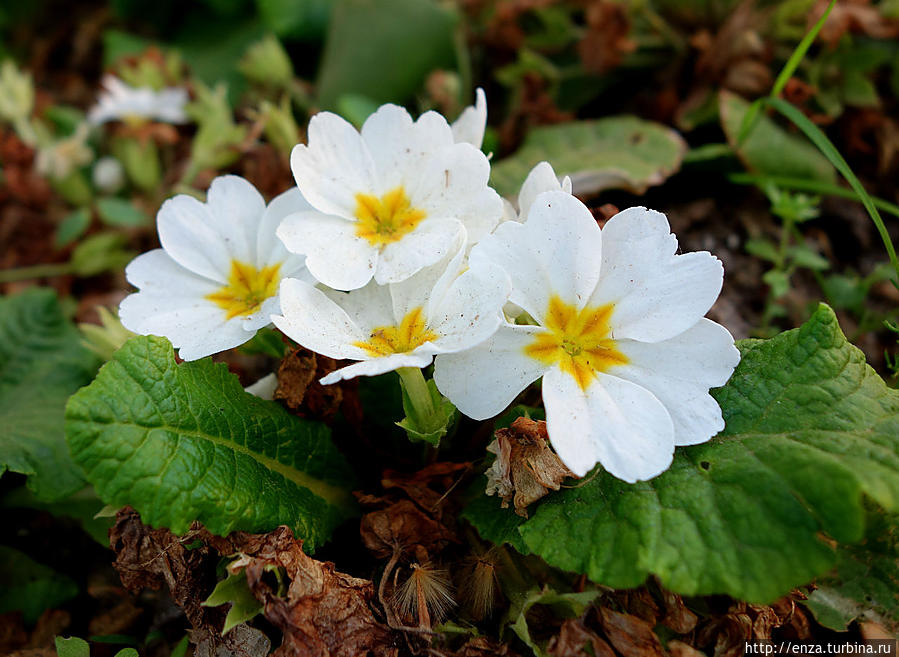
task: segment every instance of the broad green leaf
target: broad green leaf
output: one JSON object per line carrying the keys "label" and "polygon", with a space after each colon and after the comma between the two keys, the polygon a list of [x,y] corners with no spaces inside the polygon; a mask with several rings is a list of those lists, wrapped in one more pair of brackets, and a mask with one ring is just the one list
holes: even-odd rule
{"label": "broad green leaf", "polygon": [[83,277],[95,276],[104,272],[122,270],[134,258],[135,253],[126,248],[126,239],[122,234],[115,232],[103,232],[90,236],[75,247],[70,261],[74,274]]}
{"label": "broad green leaf", "polygon": [[[527,548],[555,567],[587,574],[593,581],[618,588],[638,586],[653,572],[666,588],[682,594],[726,593],[749,601],[768,602],[832,568],[836,555],[822,534],[842,542],[858,542],[864,535],[866,497],[891,512],[899,508],[899,392],[888,388],[865,362],[862,352],[847,342],[831,309],[822,304],[806,324],[768,340],[742,341],[742,360],[729,383],[713,392],[722,407],[727,429],[708,443],[678,449],[670,469],[650,481],[629,485],[599,470],[576,486],[551,495],[518,530]],[[485,521],[469,513],[469,518],[479,529]]]}
{"label": "broad green leaf", "polygon": [[503,159],[492,167],[491,183],[501,195],[509,197],[517,195],[521,185],[533,166],[544,160],[551,162],[557,176],[571,176],[574,189],[579,194],[595,193],[605,189],[623,189],[640,195],[650,186],[660,184],[679,169],[688,145],[676,131],[662,125],[630,116],[619,116],[590,121],[580,121],[536,128],[529,132],[521,148],[509,157]]}
{"label": "broad green leaf", "polygon": [[334,0],[307,0],[301,3],[290,0],[256,0],[256,7],[263,24],[278,36],[284,38],[304,40],[320,40],[327,26]]}
{"label": "broad green leaf", "polygon": [[91,218],[90,209],[82,207],[67,215],[57,227],[54,237],[54,244],[57,248],[61,248],[73,242],[83,235],[90,225]]}
{"label": "broad green leaf", "polygon": [[171,344],[164,338],[142,336],[129,340],[100,371],[94,382],[72,397],[66,409],[66,434],[72,454],[105,503],[134,506],[147,524],[166,527],[183,534],[194,520],[200,520],[212,533],[224,535],[234,530],[267,531],[286,523],[311,551],[322,544],[338,524],[355,510],[350,491],[352,479],[348,466],[330,440],[330,431],[324,424],[295,418],[278,405],[244,392],[238,380],[223,364],[215,364],[209,359],[176,365]]}
{"label": "broad green leaf", "polygon": [[231,604],[225,619],[222,634],[226,634],[232,628],[255,617],[263,610],[263,606],[252,593],[248,585],[245,571],[241,570],[238,574],[229,574],[227,578],[218,582],[215,588],[209,596],[202,604],[206,606],[214,607],[226,604]]}
{"label": "broad green leaf", "polygon": [[96,203],[98,213],[102,221],[108,226],[131,227],[136,227],[149,225],[150,221],[150,217],[144,212],[136,207],[129,200],[113,197],[104,198],[98,199]]}
{"label": "broad green leaf", "polygon": [[16,296],[0,298],[0,427],[0,475],[7,469],[28,475],[28,487],[42,501],[57,500],[85,485],[77,468],[70,458],[64,437],[64,408],[67,398],[81,386],[89,382],[99,364],[98,359],[81,345],[79,332],[64,316],[53,290],[35,288]]}
{"label": "broad green leaf", "polygon": [[55,502],[45,502],[38,499],[28,490],[24,486],[14,490],[2,498],[2,507],[13,508],[17,507],[35,509],[45,511],[55,516],[63,516],[75,519],[92,538],[105,547],[109,547],[108,531],[114,523],[114,515],[98,516],[104,508],[104,504],[89,485],[82,489]]}
{"label": "broad green leaf", "polygon": [[326,109],[335,109],[341,95],[353,94],[364,96],[378,103],[403,102],[419,90],[427,74],[436,69],[454,67],[453,33],[458,17],[453,10],[432,0],[335,0],[318,78],[319,104]]}
{"label": "broad green leaf", "polygon": [[739,133],[750,104],[739,96],[723,90],[719,96],[719,108],[722,126],[729,142],[738,156],[750,171],[764,175],[790,177],[834,183],[836,171],[825,157],[813,146],[800,136],[788,132],[762,113],[756,117],[750,130],[741,143],[738,139]]}
{"label": "broad green leaf", "polygon": [[819,623],[834,630],[843,631],[855,619],[877,622],[894,635],[899,628],[899,525],[899,518],[872,511],[869,515],[869,523],[865,542],[859,545],[837,546],[837,567],[834,573],[817,580],[817,588],[811,594],[805,604],[814,614]]}
{"label": "broad green leaf", "polygon": [[527,520],[508,509],[501,509],[502,499],[497,496],[489,496],[485,494],[487,482],[486,477],[482,476],[474,480],[468,492],[468,497],[470,501],[465,507],[462,513],[462,517],[476,527],[480,537],[497,545],[509,544],[517,551],[522,554],[528,554],[529,550],[518,529]]}
{"label": "broad green leaf", "polygon": [[55,639],[55,645],[58,657],[90,657],[90,645],[84,640],[77,637],[66,638],[58,636]]}
{"label": "broad green leaf", "polygon": [[69,577],[60,574],[48,567],[34,561],[24,553],[6,546],[0,546],[0,613],[21,610],[24,622],[30,625],[35,623],[44,611],[59,606],[78,594],[78,587]]}

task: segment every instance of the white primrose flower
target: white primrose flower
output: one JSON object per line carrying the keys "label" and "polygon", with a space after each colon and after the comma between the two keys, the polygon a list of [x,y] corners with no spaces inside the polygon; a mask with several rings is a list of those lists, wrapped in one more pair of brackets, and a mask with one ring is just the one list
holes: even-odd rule
{"label": "white primrose flower", "polygon": [[526,310],[538,325],[504,325],[487,341],[468,351],[436,357],[434,383],[462,413],[483,420],[502,411],[522,390],[540,377],[550,440],[563,463],[581,477],[598,462],[612,475],[629,482],[648,479],[664,471],[671,463],[675,446],[705,442],[724,427],[720,408],[707,391],[726,382],[740,358],[727,329],[703,317],[720,293],[724,271],[720,261],[706,251],[677,255],[677,242],[664,215],[644,208],[631,208],[613,216],[601,231],[587,208],[573,196],[557,190],[537,195],[523,224],[506,222],[471,251],[471,264],[494,262],[507,271],[512,281],[511,301]]}
{"label": "white primrose flower", "polygon": [[239,176],[228,175],[216,178],[209,188],[206,204],[188,195],[178,195],[166,201],[157,215],[157,227],[162,248],[142,254],[126,267],[127,280],[141,291],[124,298],[119,309],[122,325],[137,334],[167,336],[184,360],[194,360],[243,344],[270,322],[270,315],[279,311],[278,290],[283,277],[305,275],[302,258],[288,253],[274,233],[284,216],[310,207],[296,188],[277,196],[267,206],[255,187]]}
{"label": "white primrose flower", "polygon": [[510,292],[508,277],[501,269],[490,263],[482,263],[463,271],[464,235],[457,240],[453,253],[402,282],[381,286],[373,282],[360,289],[348,292],[320,289],[300,280],[285,279],[281,287],[281,306],[283,315],[271,317],[275,326],[304,347],[333,358],[360,361],[329,374],[320,380],[324,385],[362,375],[371,376],[406,367],[421,368],[430,364],[435,354],[456,352],[474,346],[491,336],[502,323],[501,309]]}
{"label": "white primrose flower", "polygon": [[572,193],[572,185],[570,177],[566,176],[560,181],[550,164],[546,161],[542,161],[533,167],[523,183],[518,196],[518,211],[506,200],[503,221],[513,221],[522,222],[526,217],[532,204],[539,194],[548,191],[562,191],[568,194]]}
{"label": "white primrose flower", "polygon": [[150,120],[167,123],[177,124],[186,123],[189,119],[184,109],[189,99],[187,89],[180,87],[168,87],[158,91],[148,87],[134,88],[113,75],[107,73],[102,80],[103,92],[99,95],[98,103],[88,111],[88,120],[94,124],[101,124],[110,121],[123,121],[128,122]]}
{"label": "white primrose flower", "polygon": [[405,109],[394,105],[384,105],[368,118],[359,133],[340,116],[322,111],[311,118],[308,131],[308,145],[296,145],[291,154],[291,167],[299,187],[314,209],[287,218],[277,232],[289,250],[307,256],[307,268],[319,281],[335,289],[348,290],[361,288],[373,278],[378,284],[397,283],[446,257],[463,231],[473,243],[485,235],[497,224],[502,213],[502,200],[488,185],[489,165],[486,156],[469,143],[455,143],[452,132],[444,117],[429,111],[414,122]]}
{"label": "white primrose flower", "polygon": [[481,148],[486,128],[487,110],[486,96],[483,88],[477,88],[475,105],[465,107],[451,127],[454,139],[458,143],[468,143],[479,149]]}

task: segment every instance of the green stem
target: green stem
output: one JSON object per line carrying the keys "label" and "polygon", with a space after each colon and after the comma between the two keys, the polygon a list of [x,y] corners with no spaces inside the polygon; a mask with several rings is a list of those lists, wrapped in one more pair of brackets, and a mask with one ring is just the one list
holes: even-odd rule
{"label": "green stem", "polygon": [[71,263],[63,263],[43,264],[0,271],[0,283],[8,283],[31,279],[60,276],[69,274],[73,272],[73,267]]}
{"label": "green stem", "polygon": [[403,367],[396,370],[401,379],[401,383],[412,405],[415,418],[420,426],[427,427],[439,426],[441,422],[437,415],[437,411],[421,369],[412,367]]}

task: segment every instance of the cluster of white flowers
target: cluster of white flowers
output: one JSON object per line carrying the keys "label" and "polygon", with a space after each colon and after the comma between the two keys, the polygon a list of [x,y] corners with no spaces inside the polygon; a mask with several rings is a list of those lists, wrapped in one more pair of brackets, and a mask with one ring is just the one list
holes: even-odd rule
{"label": "cluster of white flowers", "polygon": [[161,249],[139,256],[126,270],[128,280],[141,290],[121,303],[121,322],[134,332],[168,336],[185,360],[195,359],[241,344],[270,322],[299,344],[330,357],[357,361],[324,377],[323,383],[434,364],[434,384],[462,413],[484,420],[503,411],[522,391],[540,377],[550,439],[563,463],[581,477],[598,462],[614,476],[630,482],[651,478],[669,467],[675,446],[705,442],[724,427],[721,412],[708,390],[726,382],[740,358],[729,331],[704,317],[719,294],[723,278],[722,264],[707,252],[680,254],[664,214],[635,207],[613,216],[601,230],[589,211],[572,193],[569,179],[559,180],[548,163],[541,163],[527,176],[515,209],[488,186],[490,165],[480,148],[486,124],[486,101],[480,89],[475,103],[452,125],[434,111],[413,120],[403,107],[384,105],[358,131],[340,117],[323,111],[310,120],[307,144],[294,147],[290,163],[298,186],[266,204],[250,183],[231,175],[214,180],[205,204],[183,195],[165,202],[157,217]]}

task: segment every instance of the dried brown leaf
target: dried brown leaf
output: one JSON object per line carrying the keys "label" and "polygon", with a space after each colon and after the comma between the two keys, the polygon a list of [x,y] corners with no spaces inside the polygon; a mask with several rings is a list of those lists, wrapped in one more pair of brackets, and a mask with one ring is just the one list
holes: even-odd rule
{"label": "dried brown leaf", "polygon": [[577,45],[578,54],[585,70],[599,74],[607,73],[618,66],[625,55],[636,50],[637,43],[628,37],[631,25],[627,9],[623,4],[606,0],[594,0],[586,6],[585,16],[587,25],[584,35]]}
{"label": "dried brown leaf", "polygon": [[696,626],[698,622],[698,618],[696,614],[689,610],[685,605],[680,595],[662,589],[662,597],[665,613],[661,620],[662,624],[679,634],[686,634],[692,631]]}
{"label": "dried brown leaf", "polygon": [[670,640],[667,644],[667,649],[671,656],[672,657],[706,657],[704,653],[684,642],[676,640]]}
{"label": "dried brown leaf", "polygon": [[564,478],[574,476],[549,447],[546,423],[522,417],[515,420],[508,429],[501,429],[496,432],[495,440],[486,448],[498,456],[487,473],[488,482],[486,491],[488,495],[498,494],[503,500],[503,507],[507,507],[511,500],[518,515],[527,517],[527,506],[543,497],[551,490],[558,490]]}
{"label": "dried brown leaf", "polygon": [[598,610],[599,623],[602,629],[617,652],[624,657],[663,657],[664,653],[660,642],[649,623],[633,615],[616,612],[601,606]]}
{"label": "dried brown leaf", "polygon": [[501,644],[485,637],[475,637],[467,641],[459,650],[446,657],[518,657],[516,653],[510,649],[506,643]]}
{"label": "dried brown leaf", "polygon": [[318,381],[324,376],[337,368],[337,363],[334,359],[320,355],[302,347],[298,347],[288,353],[282,361],[277,374],[278,386],[274,393],[274,399],[282,401],[293,411],[302,416],[311,417],[318,419],[328,419],[334,416],[339,408],[343,397],[341,385],[324,386]]}
{"label": "dried brown leaf", "polygon": [[408,552],[420,547],[428,553],[442,549],[447,543],[456,540],[454,535],[442,524],[425,514],[409,500],[401,500],[384,509],[369,512],[362,517],[360,524],[360,531],[364,545],[378,558],[386,558],[392,556],[396,551]]}
{"label": "dried brown leaf", "polygon": [[426,513],[433,514],[438,520],[442,517],[443,503],[447,498],[447,493],[453,489],[467,470],[471,467],[469,463],[436,462],[412,474],[408,474],[388,469],[384,471],[381,482],[385,490],[396,489],[401,490]]}
{"label": "dried brown leaf", "polygon": [[547,646],[547,653],[553,657],[616,657],[615,653],[606,641],[590,630],[578,619],[566,619],[562,624],[559,635],[551,638]]}

